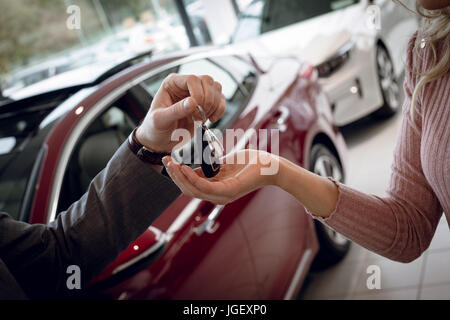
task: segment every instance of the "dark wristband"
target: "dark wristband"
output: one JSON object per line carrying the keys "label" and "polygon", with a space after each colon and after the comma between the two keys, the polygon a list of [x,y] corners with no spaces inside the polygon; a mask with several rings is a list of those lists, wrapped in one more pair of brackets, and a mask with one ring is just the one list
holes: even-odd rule
{"label": "dark wristband", "polygon": [[162,159],[164,157],[170,155],[170,153],[162,153],[150,151],[137,141],[135,135],[137,128],[135,128],[131,133],[128,138],[128,145],[131,151],[142,161],[149,164],[155,165],[159,165],[163,166]]}

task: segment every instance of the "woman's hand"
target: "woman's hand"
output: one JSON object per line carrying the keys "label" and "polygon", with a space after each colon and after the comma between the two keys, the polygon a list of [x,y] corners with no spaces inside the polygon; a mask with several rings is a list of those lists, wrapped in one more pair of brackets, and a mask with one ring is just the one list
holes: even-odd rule
{"label": "woman's hand", "polygon": [[226,204],[235,200],[261,187],[272,184],[276,184],[277,173],[268,174],[263,170],[278,164],[278,157],[266,152],[255,150],[241,150],[230,154],[221,159],[222,161],[220,172],[214,177],[210,179],[205,178],[200,167],[194,170],[187,166],[178,164],[170,157],[165,157],[163,161],[168,173],[183,193],[189,196],[209,201],[218,204]]}
{"label": "woman's hand", "polygon": [[177,129],[187,129],[192,137],[195,129],[191,115],[198,119],[201,119],[196,106],[200,105],[203,109],[207,117],[210,121],[214,122],[220,119],[225,110],[225,99],[221,91],[222,86],[208,75],[200,76],[171,74],[164,81],[154,97],[151,107],[142,124],[136,132],[136,137],[139,142],[149,149],[156,152],[171,152],[173,147],[178,144],[178,141],[171,141],[172,132]]}
{"label": "woman's hand", "polygon": [[326,218],[335,210],[339,193],[336,184],[328,179],[317,175],[284,158],[266,152],[255,150],[240,150],[222,158],[221,170],[218,175],[210,179],[205,178],[200,168],[193,170],[185,165],[181,166],[170,157],[163,158],[163,162],[171,178],[186,195],[219,204],[227,204],[257,189],[267,185],[276,185],[292,195],[306,208],[315,215]]}

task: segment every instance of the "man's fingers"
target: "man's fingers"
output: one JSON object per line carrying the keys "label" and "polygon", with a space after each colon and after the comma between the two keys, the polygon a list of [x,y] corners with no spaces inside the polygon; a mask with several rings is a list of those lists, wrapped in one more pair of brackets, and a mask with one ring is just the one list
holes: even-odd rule
{"label": "man's fingers", "polygon": [[188,96],[192,97],[196,103],[202,107],[207,117],[212,121],[217,121],[224,112],[225,104],[222,105],[222,96],[222,86],[211,77],[207,75],[198,76],[192,75],[184,75],[172,74],[166,78],[164,85],[170,96],[176,99],[181,99]]}
{"label": "man's fingers", "polygon": [[217,94],[216,89],[214,85],[214,80],[209,76],[205,75],[200,77],[202,83],[203,93],[203,104],[200,104],[202,107],[205,113],[207,118],[208,118],[214,113],[218,106],[214,103],[218,101],[217,100],[216,98]]}
{"label": "man's fingers", "polygon": [[165,108],[158,109],[154,114],[154,119],[155,127],[162,129],[168,128],[172,126],[175,121],[188,117],[194,114],[198,111],[196,107],[196,102],[190,96],[180,101],[169,107]]}
{"label": "man's fingers", "polygon": [[226,107],[225,96],[224,98],[223,94],[220,94],[219,98],[218,107],[215,111],[211,116],[210,119],[212,122],[216,122],[217,121],[221,118],[225,111]]}
{"label": "man's fingers", "polygon": [[194,75],[185,75],[171,74],[167,79],[165,85],[165,89],[173,96],[179,98],[190,96],[200,105],[204,103],[204,98],[202,82],[200,78]]}

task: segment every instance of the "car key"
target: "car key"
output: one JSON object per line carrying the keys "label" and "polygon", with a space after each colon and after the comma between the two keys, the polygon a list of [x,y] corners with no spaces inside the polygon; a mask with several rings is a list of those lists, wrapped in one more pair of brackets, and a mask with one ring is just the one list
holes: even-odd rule
{"label": "car key", "polygon": [[[220,171],[220,165],[219,160],[222,156],[224,152],[224,148],[215,134],[205,124],[207,120],[205,114],[203,110],[199,105],[197,107],[202,118],[201,133],[202,149],[202,158],[201,168],[206,178],[211,178],[217,175]],[[206,153],[207,160],[204,158]]]}

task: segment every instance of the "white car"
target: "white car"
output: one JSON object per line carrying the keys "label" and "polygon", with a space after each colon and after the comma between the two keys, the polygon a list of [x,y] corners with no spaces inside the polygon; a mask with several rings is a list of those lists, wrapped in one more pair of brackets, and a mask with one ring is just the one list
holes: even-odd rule
{"label": "white car", "polygon": [[241,13],[238,25],[232,39],[234,46],[241,46],[255,55],[296,56],[316,66],[321,83],[333,107],[334,118],[336,125],[341,126],[348,124],[376,111],[376,115],[387,116],[394,114],[401,106],[400,96],[401,84],[398,80],[404,69],[407,44],[409,39],[418,26],[418,18],[404,8],[390,0],[255,0]]}

